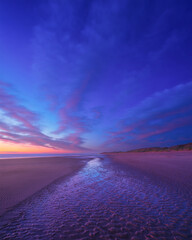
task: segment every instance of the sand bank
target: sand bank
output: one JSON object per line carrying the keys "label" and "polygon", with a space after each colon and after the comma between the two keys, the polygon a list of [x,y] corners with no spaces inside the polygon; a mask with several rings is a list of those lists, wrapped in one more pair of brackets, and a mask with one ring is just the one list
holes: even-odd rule
{"label": "sand bank", "polygon": [[0,159],[0,215],[8,209],[21,201],[25,199],[34,193],[62,176],[66,176],[81,168],[85,163],[80,159],[76,157],[42,157],[40,158],[32,158],[10,159]]}
{"label": "sand bank", "polygon": [[188,189],[192,189],[192,151],[188,151],[184,152],[184,151],[179,152],[174,151],[170,152],[148,152],[138,153],[134,152],[124,153],[109,153],[104,155],[106,155],[115,161],[123,163],[129,166],[140,170],[148,174],[159,177],[172,183],[176,183],[178,185]]}

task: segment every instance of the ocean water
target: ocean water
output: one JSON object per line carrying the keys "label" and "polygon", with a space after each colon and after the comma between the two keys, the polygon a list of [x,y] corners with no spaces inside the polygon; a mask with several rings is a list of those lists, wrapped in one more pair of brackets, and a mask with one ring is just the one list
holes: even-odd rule
{"label": "ocean water", "polygon": [[0,154],[0,159],[13,158],[29,158],[33,157],[31,158],[36,157],[47,157],[62,156],[74,156],[78,157],[79,155],[79,157],[84,156],[88,156],[92,154],[88,153],[77,153],[71,154],[73,153],[65,154],[48,154],[42,153],[44,154]]}
{"label": "ocean water", "polygon": [[148,239],[171,240],[192,239],[192,203],[191,198],[176,186],[171,186],[167,183],[143,174],[137,171],[113,162],[105,157],[95,156],[95,158],[87,163],[83,169],[66,179],[61,179],[51,184],[24,201],[0,217],[0,239],[28,240],[41,239],[64,239],[68,240],[73,239],[81,240],[96,239],[113,239],[117,240],[121,239],[140,240]]}

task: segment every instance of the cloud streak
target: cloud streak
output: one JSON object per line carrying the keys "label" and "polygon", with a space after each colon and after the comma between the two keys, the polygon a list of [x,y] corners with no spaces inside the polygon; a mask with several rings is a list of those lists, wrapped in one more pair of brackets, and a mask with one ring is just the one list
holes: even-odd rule
{"label": "cloud streak", "polygon": [[[171,89],[167,89],[161,92],[158,92],[149,97],[136,106],[130,109],[126,112],[127,118],[121,120],[117,125],[115,129],[118,129],[115,131],[109,132],[109,139],[104,145],[113,148],[117,143],[119,146],[119,148],[129,149],[138,143],[141,142],[147,146],[154,145],[158,145],[158,137],[164,138],[166,143],[168,139],[172,144],[173,140],[174,131],[180,128],[184,128],[191,129],[192,123],[192,82],[190,82],[186,84],[181,84]],[[189,132],[185,133],[183,131],[183,137],[188,135],[188,142],[190,139]],[[157,140],[152,139],[151,136],[156,136]],[[168,137],[166,133],[170,133]],[[177,141],[177,138],[174,140]]]}
{"label": "cloud streak", "polygon": [[68,150],[75,151],[81,151],[85,150],[84,148],[79,146],[80,142],[78,142],[72,137],[70,142],[64,139],[65,138],[60,138],[54,139],[47,135],[43,134],[39,126],[38,126],[40,118],[37,113],[31,111],[17,102],[19,102],[17,98],[9,93],[8,94],[8,89],[6,85],[1,81],[0,94],[0,106],[2,111],[2,115],[6,117],[7,122],[3,122],[3,119],[0,123],[0,139],[7,142],[28,144],[50,148],[57,150],[70,151]]}
{"label": "cloud streak", "polygon": [[[192,54],[191,44],[192,40],[191,26],[192,18],[192,5],[189,1],[184,3],[171,1],[115,0],[85,0],[71,1],[51,0],[47,1],[39,0],[30,4],[37,10],[34,15],[31,11],[30,16],[20,14],[22,22],[27,29],[19,37],[15,37],[15,46],[23,49],[22,42],[31,43],[26,48],[26,53],[17,53],[16,48],[13,55],[7,50],[7,59],[13,59],[14,64],[7,63],[3,69],[4,61],[0,62],[0,72],[4,73],[0,87],[0,131],[2,141],[8,141],[22,144],[26,143],[37,146],[42,146],[48,149],[61,149],[71,151],[92,151],[119,150],[147,146],[185,143],[191,140],[191,117],[192,113],[191,84],[192,74],[191,70]],[[12,39],[12,32],[6,27],[5,38]],[[29,25],[25,25],[25,20],[32,21]],[[5,44],[6,48],[10,49],[10,42]]]}

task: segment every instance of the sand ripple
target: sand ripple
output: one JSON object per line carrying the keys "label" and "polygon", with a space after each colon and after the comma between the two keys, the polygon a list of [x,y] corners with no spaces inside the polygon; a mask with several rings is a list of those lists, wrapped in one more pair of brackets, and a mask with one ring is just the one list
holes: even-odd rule
{"label": "sand ripple", "polygon": [[125,169],[118,165],[107,160],[100,160],[98,158],[89,162],[84,169],[74,176],[64,180],[61,180],[50,185],[34,195],[0,218],[0,239],[20,239],[24,240],[35,239],[118,239],[174,239],[192,239],[192,204],[185,195],[181,194],[179,189],[173,188],[167,184],[160,182],[133,170]]}

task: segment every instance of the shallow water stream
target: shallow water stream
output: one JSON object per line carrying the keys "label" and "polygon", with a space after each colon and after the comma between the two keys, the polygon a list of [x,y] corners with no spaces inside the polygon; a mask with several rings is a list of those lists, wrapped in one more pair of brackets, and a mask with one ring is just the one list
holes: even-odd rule
{"label": "shallow water stream", "polygon": [[94,160],[89,161],[83,169],[72,176],[56,181],[24,201],[13,209],[9,211],[0,218],[0,239],[20,239],[24,240],[37,239],[109,239],[192,239],[192,203],[177,189],[164,182],[159,181],[127,167],[114,163],[108,159],[104,159],[97,155]]}

